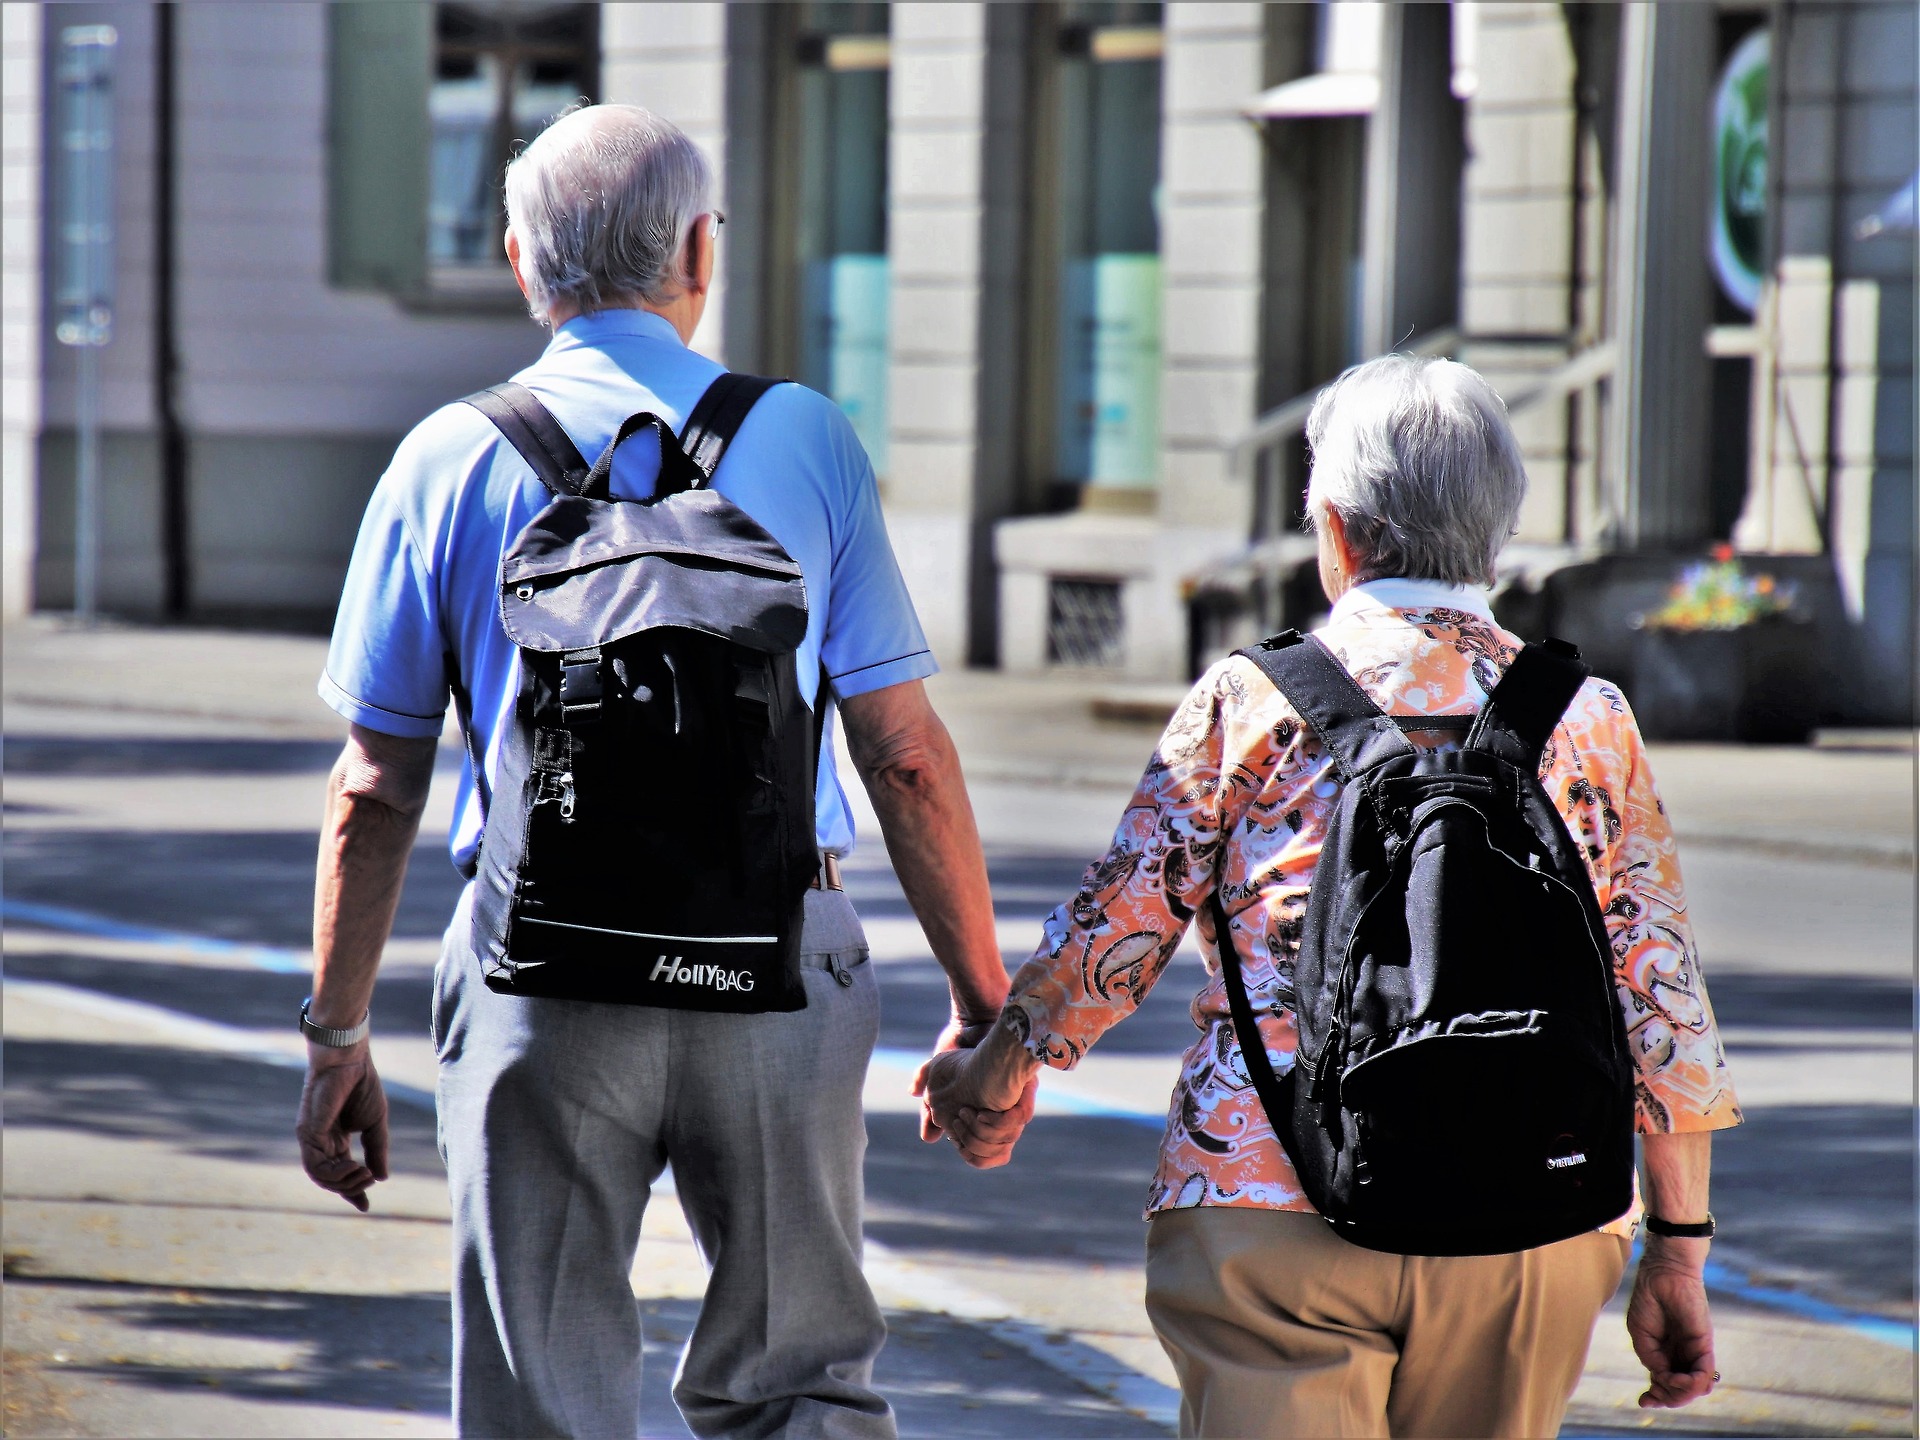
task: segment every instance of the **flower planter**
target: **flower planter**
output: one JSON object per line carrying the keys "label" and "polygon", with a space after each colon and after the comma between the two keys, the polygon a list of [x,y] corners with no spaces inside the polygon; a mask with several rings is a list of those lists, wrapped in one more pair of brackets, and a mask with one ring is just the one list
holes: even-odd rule
{"label": "flower planter", "polygon": [[1773,618],[1732,630],[1641,629],[1634,640],[1633,683],[1628,695],[1644,737],[1660,740],[1736,740],[1749,743],[1797,744],[1806,742],[1817,721],[1819,692],[1810,624],[1787,618]]}

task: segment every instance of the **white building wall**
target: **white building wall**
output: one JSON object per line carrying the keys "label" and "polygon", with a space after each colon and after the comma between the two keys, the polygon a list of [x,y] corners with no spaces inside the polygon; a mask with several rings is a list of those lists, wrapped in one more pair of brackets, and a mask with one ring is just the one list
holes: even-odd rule
{"label": "white building wall", "polygon": [[[704,151],[716,175],[716,193],[724,213],[726,185],[726,6],[714,0],[702,3],[605,4],[601,9],[602,97],[607,102],[645,106],[677,124]],[[722,362],[725,264],[721,264],[692,348]],[[728,239],[722,229],[720,245]]]}
{"label": "white building wall", "polygon": [[31,609],[37,516],[37,462],[35,452],[41,405],[39,333],[41,322],[41,63],[42,9],[33,5],[0,5],[0,616],[12,621]]}
{"label": "white building wall", "polygon": [[[1474,6],[1474,93],[1466,103],[1467,156],[1462,195],[1461,329],[1470,336],[1540,337],[1536,343],[1475,344],[1464,347],[1462,356],[1506,395],[1526,387],[1532,377],[1563,362],[1569,353],[1564,340],[1572,320],[1576,163],[1575,62],[1564,13],[1556,3],[1499,3]],[[1522,542],[1555,543],[1566,537],[1566,410],[1564,404],[1543,404],[1514,416],[1531,483],[1517,535]]]}
{"label": "white building wall", "polygon": [[943,666],[962,665],[967,655],[968,577],[978,425],[978,376],[986,14],[979,3],[897,3],[892,7],[889,162],[889,247],[892,277],[889,474],[883,484],[889,531],[932,649]]}

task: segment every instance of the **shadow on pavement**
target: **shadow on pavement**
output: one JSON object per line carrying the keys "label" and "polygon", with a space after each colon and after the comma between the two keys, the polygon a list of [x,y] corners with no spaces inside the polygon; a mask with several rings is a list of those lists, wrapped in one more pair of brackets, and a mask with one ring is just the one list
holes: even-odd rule
{"label": "shadow on pavement", "polygon": [[[241,1059],[175,1048],[10,1039],[6,1046],[5,1108],[7,1125],[51,1127],[114,1138],[164,1141],[196,1155],[283,1165],[299,1164],[292,1128],[302,1084],[301,1073]],[[390,1106],[390,1165],[394,1172],[443,1176],[432,1117],[403,1105]]]}
{"label": "shadow on pavement", "polygon": [[[1082,1388],[1055,1369],[970,1324],[945,1315],[890,1310],[886,1315],[890,1336],[876,1363],[874,1385],[894,1408],[903,1440],[970,1440],[1019,1435],[1054,1437],[1108,1437],[1161,1436],[1165,1431]],[[645,1355],[642,1383],[642,1432],[649,1437],[688,1434],[671,1400],[671,1383],[679,1352],[698,1314],[698,1302],[690,1300],[644,1300],[642,1306]]]}
{"label": "shadow on pavement", "polygon": [[1744,972],[1716,973],[1708,966],[1707,985],[1717,1022],[1723,1027],[1861,1028],[1912,1031],[1915,1018],[1915,991],[1910,982],[1862,976],[1807,976],[1756,974]]}
{"label": "shadow on pavement", "polygon": [[275,1366],[133,1363],[63,1365],[61,1374],[94,1374],[125,1386],[194,1393],[209,1387],[243,1398],[444,1414],[449,1412],[450,1338],[449,1300],[444,1296],[368,1296],[171,1286],[163,1287],[57,1278],[9,1276],[7,1284],[59,1293],[68,1306],[103,1326],[145,1332],[160,1353],[173,1349],[168,1337],[191,1338],[193,1353],[218,1356],[222,1339],[231,1339],[242,1352],[273,1341],[300,1347],[302,1354],[283,1369]]}
{"label": "shadow on pavement", "polygon": [[[159,832],[8,829],[3,840],[8,898],[81,908],[116,920],[246,943],[304,948],[310,944],[318,832]],[[415,847],[393,932],[396,939],[440,938],[464,884],[449,862],[444,842],[436,838]]]}
{"label": "shadow on pavement", "polygon": [[[113,958],[48,950],[8,955],[6,968],[9,978],[59,982],[101,994],[161,1007],[237,1027],[291,1032],[300,1003],[312,989],[309,976],[238,967]],[[423,967],[389,966],[379,975],[373,999],[373,1022],[376,1034],[427,1037],[431,1020],[432,978]]]}
{"label": "shadow on pavement", "polygon": [[1811,1290],[1846,1306],[1881,1305],[1911,1317],[1915,1294],[1916,1241],[1913,1110],[1904,1105],[1877,1106],[1779,1106],[1749,1110],[1746,1125],[1717,1137],[1713,1153],[1713,1206],[1722,1239],[1716,1246],[1716,1260],[1751,1269],[1755,1280]]}
{"label": "shadow on pavement", "polygon": [[71,738],[9,735],[5,747],[5,772],[22,776],[140,776],[313,774],[317,777],[327,775],[341,751],[340,743],[329,741],[238,738],[106,737]]}
{"label": "shadow on pavement", "polygon": [[927,1146],[918,1138],[916,1117],[909,1115],[869,1115],[866,1172],[869,1235],[898,1250],[929,1250],[980,1256],[1137,1265],[1144,1262],[1145,1229],[1140,1216],[1159,1148],[1159,1133],[1135,1122],[1089,1117],[1040,1117],[1028,1128],[1010,1165],[986,1172],[966,1169],[947,1145]]}

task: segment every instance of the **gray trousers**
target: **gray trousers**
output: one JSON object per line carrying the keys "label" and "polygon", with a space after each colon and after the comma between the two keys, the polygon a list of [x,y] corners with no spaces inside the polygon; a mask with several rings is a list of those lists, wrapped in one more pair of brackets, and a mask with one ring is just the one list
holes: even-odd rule
{"label": "gray trousers", "polygon": [[637,1437],[640,1423],[641,1319],[629,1278],[651,1184],[671,1162],[680,1200],[711,1274],[705,1299],[673,1387],[674,1399],[697,1436],[894,1437],[894,1415],[869,1382],[886,1327],[861,1270],[865,1073],[878,1030],[879,998],[858,918],[844,893],[816,890],[807,896],[803,944],[808,1007],[795,1013],[739,1016],[499,995],[487,989],[469,942],[469,897],[457,909],[436,974],[433,1034],[439,1065],[439,1131],[454,1211],[454,1420],[461,1436]]}

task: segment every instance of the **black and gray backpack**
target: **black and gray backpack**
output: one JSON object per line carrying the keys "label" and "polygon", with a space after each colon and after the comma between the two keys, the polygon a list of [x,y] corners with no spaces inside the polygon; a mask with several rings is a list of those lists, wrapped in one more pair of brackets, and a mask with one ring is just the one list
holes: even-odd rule
{"label": "black and gray backpack", "polygon": [[[467,398],[499,428],[554,496],[504,553],[499,577],[501,621],[518,649],[520,684],[477,861],[472,937],[489,987],[503,993],[742,1013],[798,1010],[807,1004],[798,953],[804,894],[818,871],[813,799],[822,728],[798,690],[795,655],[808,626],[807,594],[800,567],[764,527],[707,485],[727,444],[771,380],[726,374],[704,394],[678,439],[653,413],[632,415],[590,469],[557,421],[526,388],[510,382]],[[608,479],[617,447],[650,429],[661,447],[660,477],[649,501],[612,498]]]}
{"label": "black and gray backpack", "polygon": [[1288,632],[1239,653],[1258,665],[1322,742],[1342,784],[1313,878],[1291,988],[1299,1035],[1295,1065],[1278,1079],[1262,1042],[1217,888],[1211,902],[1232,1019],[1250,1079],[1314,1206],[1342,1237],[1373,1250],[1422,1255],[1507,1254],[1590,1231],[1626,1212],[1632,1200],[1634,1073],[1616,993],[1608,938],[1582,854],[1537,778],[1543,748],[1588,674],[1574,648],[1552,640],[1522,650],[1477,716],[1443,722],[1470,725],[1461,748],[1415,748],[1402,729],[1441,726],[1385,716],[1320,640]]}

